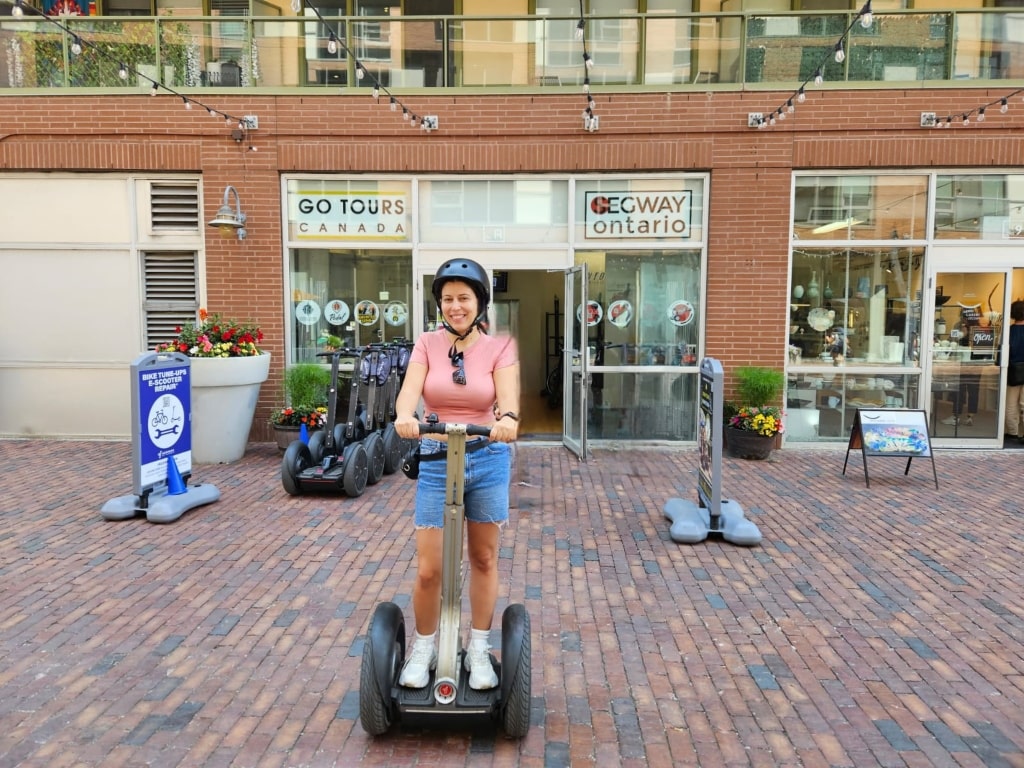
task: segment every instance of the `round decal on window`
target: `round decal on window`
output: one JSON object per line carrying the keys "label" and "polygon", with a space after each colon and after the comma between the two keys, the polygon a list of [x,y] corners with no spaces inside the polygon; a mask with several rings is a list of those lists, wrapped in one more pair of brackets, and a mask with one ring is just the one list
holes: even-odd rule
{"label": "round decal on window", "polygon": [[685,300],[679,300],[672,303],[668,310],[668,314],[671,321],[677,326],[684,326],[690,323],[693,319],[695,315],[693,305],[689,302]]}
{"label": "round decal on window", "polygon": [[304,325],[311,326],[317,324],[321,316],[321,308],[316,302],[307,299],[299,302],[295,308],[295,316],[297,321]]}
{"label": "round decal on window", "polygon": [[327,302],[324,308],[324,317],[329,324],[338,326],[343,325],[349,320],[350,314],[350,309],[348,305],[345,301],[339,299],[335,299]]}
{"label": "round decal on window", "polygon": [[356,304],[355,311],[356,321],[363,326],[371,326],[376,325],[379,319],[380,311],[377,304],[368,300],[362,300]]}
{"label": "round decal on window", "polygon": [[396,301],[390,303],[385,307],[384,316],[386,323],[391,326],[401,326],[405,324],[408,312],[405,304],[401,302]]}
{"label": "round decal on window", "polygon": [[[593,300],[587,302],[587,318],[586,323],[588,327],[596,326],[601,320],[603,316],[603,311],[600,304]],[[582,305],[578,305],[575,313],[578,321],[582,322]]]}
{"label": "round decal on window", "polygon": [[618,300],[610,304],[608,310],[608,319],[610,323],[620,328],[625,328],[632,321],[633,309],[631,303],[626,300]]}

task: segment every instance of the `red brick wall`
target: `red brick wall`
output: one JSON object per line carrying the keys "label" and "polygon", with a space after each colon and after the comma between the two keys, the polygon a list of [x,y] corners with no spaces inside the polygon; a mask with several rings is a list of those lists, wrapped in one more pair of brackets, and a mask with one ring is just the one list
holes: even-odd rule
{"label": "red brick wall", "polygon": [[747,112],[771,112],[791,95],[780,92],[617,93],[597,87],[594,94],[602,129],[591,135],[582,130],[583,95],[441,94],[401,96],[406,106],[417,115],[438,115],[441,129],[429,134],[411,127],[382,100],[334,93],[275,96],[196,93],[204,103],[228,114],[257,114],[260,128],[251,134],[256,153],[231,139],[231,127],[197,107],[187,111],[176,95],[2,96],[0,105],[0,170],[195,171],[204,173],[205,219],[213,218],[228,183],[240,190],[250,234],[244,242],[210,237],[207,246],[208,305],[223,314],[257,318],[267,334],[265,344],[276,357],[271,381],[264,389],[257,421],[262,422],[276,400],[283,352],[280,172],[456,173],[709,171],[711,175],[709,244],[707,352],[729,366],[746,363],[778,366],[784,360],[790,179],[792,169],[1008,168],[1024,166],[1024,104],[1016,96],[1008,115],[991,108],[986,123],[947,129],[921,129],[921,111],[959,114],[1005,95],[1012,89],[813,90],[794,115],[770,129],[747,129]]}

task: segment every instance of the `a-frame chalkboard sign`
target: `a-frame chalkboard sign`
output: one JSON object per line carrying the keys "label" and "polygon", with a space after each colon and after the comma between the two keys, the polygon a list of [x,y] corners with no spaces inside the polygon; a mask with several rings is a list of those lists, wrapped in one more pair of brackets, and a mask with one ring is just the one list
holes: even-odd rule
{"label": "a-frame chalkboard sign", "polygon": [[857,409],[849,440],[843,471],[845,475],[851,449],[860,449],[862,453],[866,486],[870,487],[867,456],[906,457],[907,462],[904,474],[908,475],[912,459],[928,457],[931,461],[936,490],[938,486],[937,474],[927,424],[927,415],[924,410],[908,409]]}

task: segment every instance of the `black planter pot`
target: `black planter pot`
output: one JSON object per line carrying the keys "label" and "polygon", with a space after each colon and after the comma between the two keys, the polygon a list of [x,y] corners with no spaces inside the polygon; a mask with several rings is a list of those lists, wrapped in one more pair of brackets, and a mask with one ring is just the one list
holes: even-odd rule
{"label": "black planter pot", "polygon": [[768,459],[776,443],[776,436],[765,436],[752,431],[728,427],[725,431],[726,452],[730,457],[743,459],[758,460]]}

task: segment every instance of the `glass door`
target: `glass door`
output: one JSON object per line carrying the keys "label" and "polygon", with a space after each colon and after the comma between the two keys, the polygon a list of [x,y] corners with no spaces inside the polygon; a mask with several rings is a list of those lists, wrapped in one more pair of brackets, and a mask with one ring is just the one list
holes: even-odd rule
{"label": "glass door", "polygon": [[564,340],[562,357],[563,385],[563,444],[581,459],[587,459],[587,443],[586,427],[588,407],[587,394],[589,381],[588,362],[586,351],[586,328],[588,301],[586,292],[587,280],[587,267],[584,263],[565,270],[565,305],[563,334]]}
{"label": "glass door", "polygon": [[1006,342],[1011,280],[1010,270],[983,258],[975,251],[970,254],[934,249],[929,283],[930,300],[924,303],[933,310],[922,318],[922,335],[930,334],[932,339],[930,359],[926,363],[928,391],[925,401],[933,441],[940,445],[963,447],[1002,447],[1005,402],[1005,380],[1001,362],[1006,360]]}

